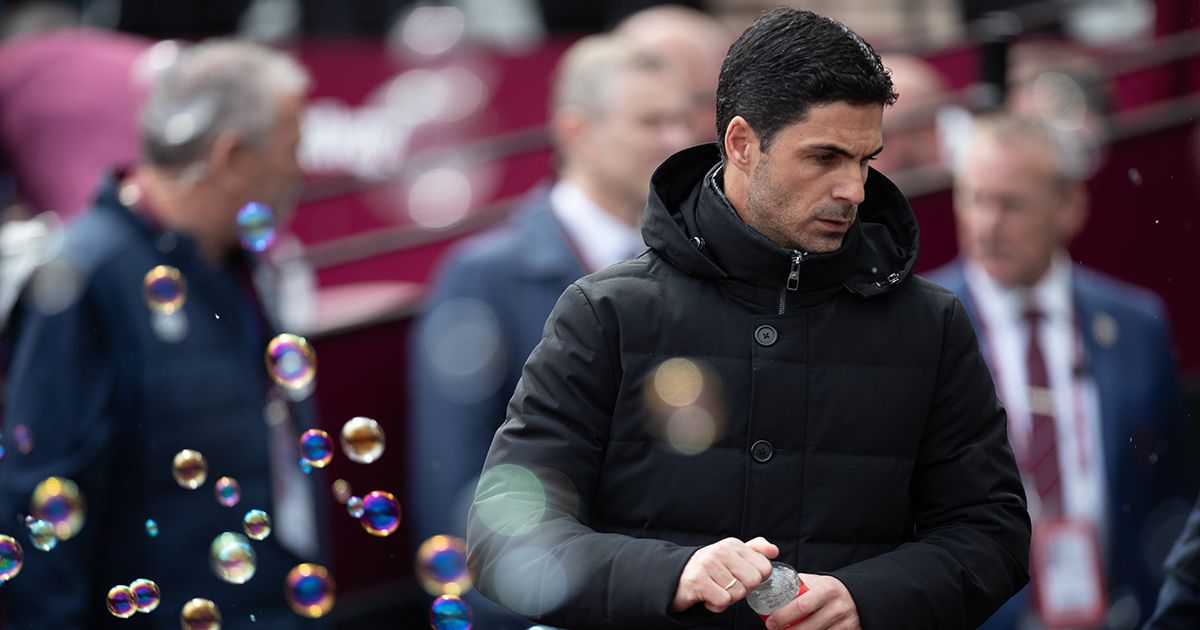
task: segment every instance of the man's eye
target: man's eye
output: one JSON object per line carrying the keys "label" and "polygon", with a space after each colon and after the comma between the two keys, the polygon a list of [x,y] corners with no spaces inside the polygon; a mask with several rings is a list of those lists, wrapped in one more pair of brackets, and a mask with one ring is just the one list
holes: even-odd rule
{"label": "man's eye", "polygon": [[837,155],[830,153],[825,154],[820,154],[816,156],[816,160],[820,163],[825,164],[831,163],[836,159]]}

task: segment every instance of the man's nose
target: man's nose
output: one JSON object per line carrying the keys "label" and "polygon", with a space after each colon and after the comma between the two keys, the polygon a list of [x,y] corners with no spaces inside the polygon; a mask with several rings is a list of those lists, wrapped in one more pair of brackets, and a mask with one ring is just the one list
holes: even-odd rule
{"label": "man's nose", "polygon": [[857,206],[865,200],[865,181],[867,174],[867,169],[853,165],[848,165],[839,174],[839,178],[832,191],[833,197],[837,200],[847,202]]}

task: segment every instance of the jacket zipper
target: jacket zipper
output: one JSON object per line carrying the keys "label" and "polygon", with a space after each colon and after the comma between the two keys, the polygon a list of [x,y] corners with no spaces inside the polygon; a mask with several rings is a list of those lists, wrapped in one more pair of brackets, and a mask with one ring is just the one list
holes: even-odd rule
{"label": "jacket zipper", "polygon": [[787,292],[799,290],[799,277],[801,265],[807,256],[807,253],[799,250],[792,250],[791,265],[785,287],[780,293],[778,313],[781,315],[785,313],[786,309]]}

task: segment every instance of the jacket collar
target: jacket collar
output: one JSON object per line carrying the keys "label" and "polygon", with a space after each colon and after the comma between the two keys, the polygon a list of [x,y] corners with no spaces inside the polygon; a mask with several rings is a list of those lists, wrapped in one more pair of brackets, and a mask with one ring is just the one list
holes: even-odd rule
{"label": "jacket collar", "polygon": [[[118,171],[108,175],[103,181],[99,189],[94,206],[97,211],[113,218],[119,225],[138,234],[143,239],[154,244],[155,248],[164,255],[174,259],[181,257],[188,259],[200,259],[199,245],[194,238],[181,232],[163,229],[152,217],[122,201],[120,192],[125,173]],[[239,258],[245,254],[238,253]]]}
{"label": "jacket collar", "polygon": [[726,198],[718,182],[721,166],[713,166],[704,179],[695,213],[697,235],[704,239],[708,253],[726,273],[736,293],[752,301],[777,305],[781,291],[787,291],[786,304],[806,305],[823,301],[840,289],[850,272],[859,250],[861,229],[857,220],[848,231],[841,247],[836,252],[817,254],[783,248],[744,223]]}
{"label": "jacket collar", "polygon": [[715,169],[721,162],[714,143],[683,150],[662,163],[652,179],[651,192],[643,225],[643,236],[650,247],[688,274],[722,281],[736,296],[759,305],[777,305],[784,292],[789,307],[817,303],[844,289],[864,298],[886,292],[910,276],[917,256],[919,238],[916,221],[906,201],[893,184],[873,169],[866,182],[866,198],[841,248],[836,253],[803,255],[792,290],[786,290],[796,253],[782,248],[747,226],[730,206],[714,181]]}

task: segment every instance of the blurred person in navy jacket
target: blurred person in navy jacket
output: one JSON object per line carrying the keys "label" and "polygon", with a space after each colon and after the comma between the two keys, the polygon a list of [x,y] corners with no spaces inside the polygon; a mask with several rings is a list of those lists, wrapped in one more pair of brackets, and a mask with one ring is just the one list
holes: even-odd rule
{"label": "blurred person in navy jacket", "polygon": [[[0,466],[0,530],[26,543],[22,515],[32,512],[31,493],[41,480],[57,475],[76,481],[88,508],[82,529],[46,554],[26,544],[24,570],[3,588],[9,623],[20,628],[176,627],[183,603],[198,596],[214,601],[223,613],[225,627],[308,628],[310,623],[289,610],[281,593],[286,572],[300,562],[320,559],[314,490],[296,464],[296,423],[308,409],[274,388],[264,366],[264,349],[277,330],[267,287],[252,255],[240,248],[235,216],[246,203],[256,201],[285,209],[300,175],[296,154],[308,74],[288,56],[255,45],[228,41],[195,45],[156,80],[139,123],[144,155],[138,165],[105,181],[93,206],[67,228],[60,254],[35,273],[10,330],[15,337],[6,394],[7,434],[24,424],[33,448],[12,448]],[[275,523],[270,538],[253,543],[258,566],[252,580],[240,585],[219,581],[209,566],[209,544],[223,531],[240,531],[244,512],[256,508],[269,512]],[[173,459],[184,448],[206,456],[209,480],[228,475],[240,483],[240,502],[232,509],[218,503],[207,484],[190,491],[173,479]],[[119,620],[104,607],[107,590],[139,578],[156,580],[163,597],[158,612]],[[148,272],[161,266],[177,268],[185,284],[183,301],[154,304],[144,285]],[[157,536],[147,533],[146,519],[157,521]]]}
{"label": "blurred person in navy jacket", "polygon": [[[987,629],[1055,627],[1056,620],[1070,620],[1071,627],[1134,628],[1153,610],[1165,540],[1173,540],[1172,517],[1187,506],[1180,440],[1182,410],[1165,307],[1154,294],[1073,262],[1065,248],[1086,222],[1087,195],[1071,145],[1043,122],[1001,113],[977,120],[956,172],[954,199],[961,258],[928,276],[957,293],[971,317],[1009,417],[1009,435],[1021,466],[1035,528],[1031,563],[1032,583],[982,626]],[[1087,550],[1060,564],[1066,554],[1039,554],[1040,541],[1049,547]],[[1055,578],[1068,575],[1069,585]]]}
{"label": "blurred person in navy jacket", "polygon": [[[653,169],[666,157],[689,142],[690,101],[682,74],[668,60],[607,34],[588,37],[569,48],[557,70],[553,89],[550,124],[559,161],[558,179],[549,188],[533,191],[517,216],[497,230],[461,244],[448,254],[430,288],[426,311],[415,328],[411,363],[412,423],[409,517],[418,541],[439,534],[463,536],[475,484],[494,433],[501,423],[526,357],[541,338],[543,324],[563,290],[577,278],[633,256],[645,248],[638,230]],[[514,619],[483,624],[489,627],[527,627]],[[475,599],[476,613],[486,614],[489,603]]]}

